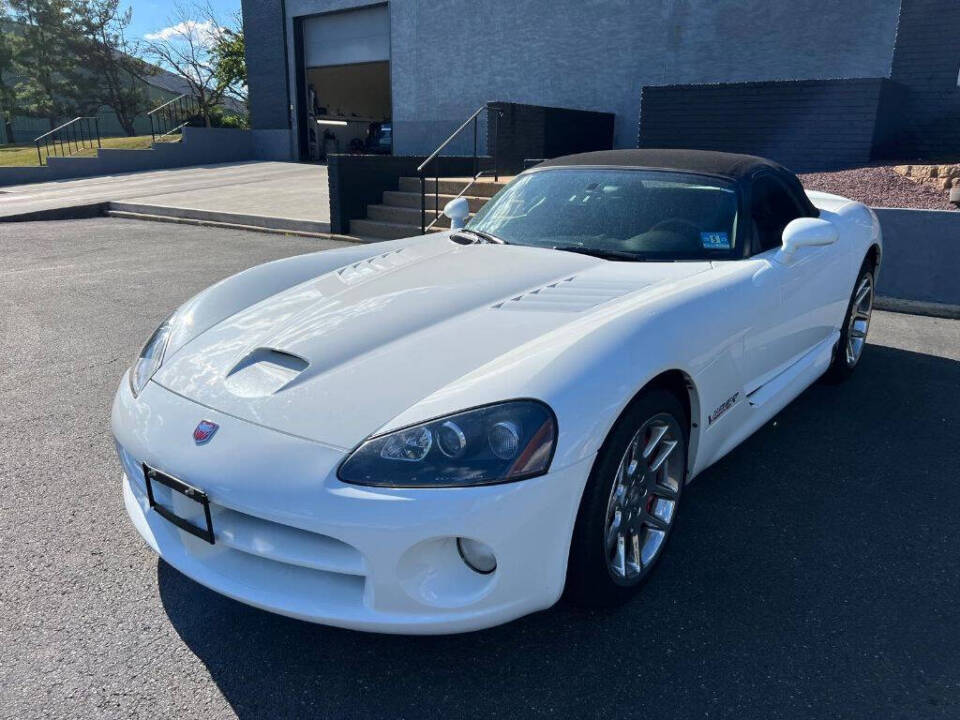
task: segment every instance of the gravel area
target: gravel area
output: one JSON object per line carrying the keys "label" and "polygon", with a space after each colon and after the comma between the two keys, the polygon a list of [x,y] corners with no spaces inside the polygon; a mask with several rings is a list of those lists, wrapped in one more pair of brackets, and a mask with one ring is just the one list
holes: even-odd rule
{"label": "gravel area", "polygon": [[956,210],[948,201],[949,191],[940,190],[929,185],[914,182],[899,175],[889,166],[878,166],[831,172],[799,174],[799,178],[806,189],[823,191],[840,195],[859,201],[874,207],[896,207],[939,210]]}

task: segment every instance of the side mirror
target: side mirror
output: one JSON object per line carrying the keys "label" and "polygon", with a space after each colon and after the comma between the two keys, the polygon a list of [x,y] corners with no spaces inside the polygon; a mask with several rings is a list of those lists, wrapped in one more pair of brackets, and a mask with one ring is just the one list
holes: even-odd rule
{"label": "side mirror", "polygon": [[465,197],[459,197],[448,202],[444,207],[443,214],[451,220],[451,228],[455,230],[463,228],[465,225],[467,216],[469,215],[469,203]]}
{"label": "side mirror", "polygon": [[797,218],[789,223],[785,228],[782,235],[782,247],[780,252],[784,259],[789,260],[799,248],[804,247],[826,246],[836,242],[838,235],[836,228],[831,222],[818,218]]}

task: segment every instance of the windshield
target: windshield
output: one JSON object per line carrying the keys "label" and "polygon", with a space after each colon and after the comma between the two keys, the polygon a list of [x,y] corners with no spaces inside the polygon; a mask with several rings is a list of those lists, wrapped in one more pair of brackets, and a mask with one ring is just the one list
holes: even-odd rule
{"label": "windshield", "polygon": [[626,260],[676,260],[721,259],[733,257],[737,214],[737,197],[733,183],[694,174],[652,170],[577,168],[559,168],[532,172],[518,176],[485,205],[468,224],[467,228],[492,235],[510,244],[537,246],[582,252]]}

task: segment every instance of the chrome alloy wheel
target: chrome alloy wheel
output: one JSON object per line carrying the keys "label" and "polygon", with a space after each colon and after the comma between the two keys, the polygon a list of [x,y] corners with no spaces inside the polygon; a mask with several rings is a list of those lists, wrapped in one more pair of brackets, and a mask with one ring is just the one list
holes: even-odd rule
{"label": "chrome alloy wheel", "polygon": [[608,501],[604,533],[607,568],[617,585],[633,585],[640,581],[657,558],[674,520],[683,479],[685,446],[683,435],[677,421],[670,414],[660,413],[647,420],[634,435],[621,459]]}
{"label": "chrome alloy wheel", "polygon": [[845,350],[845,359],[848,367],[855,366],[862,354],[866,339],[871,317],[873,298],[873,279],[870,273],[863,275],[854,295],[847,331],[847,342]]}

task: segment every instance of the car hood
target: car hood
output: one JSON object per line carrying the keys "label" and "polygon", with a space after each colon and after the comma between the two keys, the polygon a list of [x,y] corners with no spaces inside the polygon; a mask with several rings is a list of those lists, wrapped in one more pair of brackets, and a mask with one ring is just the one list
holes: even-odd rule
{"label": "car hood", "polygon": [[339,268],[262,300],[214,325],[166,358],[153,380],[168,389],[201,404],[257,424],[342,449],[351,448],[417,402],[505,354],[600,307],[708,269],[709,263],[620,263],[567,252],[527,247],[483,244],[462,246],[439,236]]}

